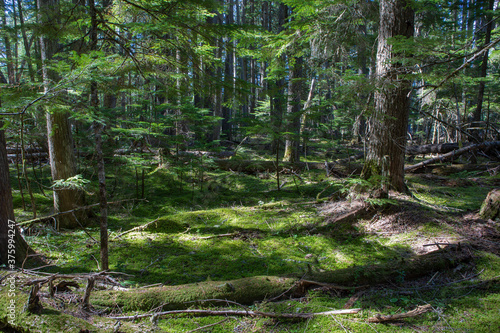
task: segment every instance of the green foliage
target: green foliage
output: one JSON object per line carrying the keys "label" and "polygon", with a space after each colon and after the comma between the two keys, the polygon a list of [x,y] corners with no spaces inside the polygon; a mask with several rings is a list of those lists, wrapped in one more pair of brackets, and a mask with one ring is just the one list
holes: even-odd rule
{"label": "green foliage", "polygon": [[90,184],[90,180],[85,179],[80,174],[64,179],[55,180],[52,186],[52,188],[56,190],[61,189],[69,189],[84,190],[86,187],[89,182]]}

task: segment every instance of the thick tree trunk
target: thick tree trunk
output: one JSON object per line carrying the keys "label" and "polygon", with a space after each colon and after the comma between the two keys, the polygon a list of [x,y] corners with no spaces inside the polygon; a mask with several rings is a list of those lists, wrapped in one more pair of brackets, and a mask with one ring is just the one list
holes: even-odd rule
{"label": "thick tree trunk", "polygon": [[[73,148],[73,141],[70,123],[69,122],[69,114],[65,111],[54,108],[48,108],[46,115],[48,138],[49,156],[52,178],[54,181],[63,179],[67,179],[76,175],[76,161]],[[53,83],[58,81],[58,74],[48,68],[49,62],[52,61],[57,49],[57,41],[49,33],[58,28],[54,23],[57,19],[59,5],[57,0],[40,0],[38,4],[39,8],[41,21],[49,31],[45,35],[40,38],[40,48],[42,60],[42,70],[45,93],[48,93]],[[72,188],[54,188],[54,208],[56,212],[60,212],[70,210],[83,205],[83,191]],[[75,214],[64,214],[58,219],[59,227],[66,228],[75,228],[82,224],[86,223],[84,215],[79,216],[79,222]]]}
{"label": "thick tree trunk", "polygon": [[[410,81],[404,77],[406,70],[397,58],[405,57],[404,53],[394,51],[390,39],[397,36],[412,37],[414,28],[413,24],[414,16],[410,1],[404,0],[381,0],[380,5],[380,19],[379,38],[377,56],[377,88],[374,95],[375,103],[375,111],[372,117],[371,134],[369,144],[369,151],[363,174],[366,179],[376,176],[382,176],[382,184],[387,183],[395,191],[406,191],[404,180],[404,158],[408,121],[409,103]],[[389,190],[383,185],[383,191]]]}

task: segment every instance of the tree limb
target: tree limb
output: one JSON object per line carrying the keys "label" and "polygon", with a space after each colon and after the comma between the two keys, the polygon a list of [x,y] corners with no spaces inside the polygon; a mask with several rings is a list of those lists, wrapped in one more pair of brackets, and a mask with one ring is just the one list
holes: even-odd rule
{"label": "tree limb", "polygon": [[165,311],[156,313],[144,314],[132,316],[120,316],[108,317],[109,319],[122,320],[133,320],[155,316],[159,317],[162,316],[180,314],[191,314],[207,316],[241,316],[264,317],[272,318],[293,319],[308,319],[317,316],[345,314],[355,314],[361,311],[360,307],[355,309],[347,309],[337,310],[315,313],[274,313],[246,310],[207,310],[193,309],[179,310]]}

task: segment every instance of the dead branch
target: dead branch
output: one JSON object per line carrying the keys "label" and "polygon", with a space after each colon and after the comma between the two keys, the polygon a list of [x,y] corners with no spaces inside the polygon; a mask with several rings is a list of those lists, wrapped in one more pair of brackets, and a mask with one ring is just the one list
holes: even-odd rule
{"label": "dead branch", "polygon": [[417,316],[427,312],[433,308],[430,304],[427,304],[422,306],[417,306],[417,308],[408,312],[398,314],[383,316],[380,314],[378,314],[373,317],[367,319],[368,322],[373,323],[379,323],[389,321],[393,321]]}
{"label": "dead branch", "polygon": [[158,218],[145,224],[137,227],[135,227],[127,231],[121,233],[112,238],[112,240],[114,240],[126,234],[137,231],[141,231],[145,229],[150,225],[158,221],[160,219]]}
{"label": "dead branch", "polygon": [[441,156],[434,158],[418,163],[414,165],[406,166],[404,171],[406,172],[418,169],[430,164],[438,162],[442,162],[454,157],[458,156],[470,151],[487,148],[496,146],[500,145],[500,141],[494,141],[492,142],[486,142],[478,144],[472,145],[459,149],[453,151],[445,154]]}
{"label": "dead branch", "polygon": [[191,240],[203,240],[216,238],[229,237],[237,236],[239,234],[237,233],[228,233],[224,234],[221,234],[209,236],[201,237],[192,237]]}
{"label": "dead branch", "polygon": [[[86,206],[78,207],[74,209],[62,212],[60,212],[50,215],[30,220],[19,222],[16,224],[19,226],[25,226],[30,225],[34,223],[41,222],[45,220],[54,218],[58,216],[66,214],[70,214],[80,210],[84,210],[99,206],[100,204],[101,203],[97,203],[90,205]],[[129,201],[148,201],[145,199],[124,199],[126,200],[121,200],[112,202],[108,202],[109,205],[114,204],[116,204]]]}
{"label": "dead branch", "polygon": [[286,319],[308,319],[317,316],[348,314],[355,314],[361,311],[360,307],[355,309],[347,309],[337,310],[315,313],[274,313],[246,310],[203,310],[197,309],[177,310],[167,311],[149,314],[144,314],[132,316],[120,316],[108,317],[109,319],[120,320],[135,320],[155,316],[159,317],[161,316],[181,314],[191,314],[205,316],[241,316],[262,317]]}

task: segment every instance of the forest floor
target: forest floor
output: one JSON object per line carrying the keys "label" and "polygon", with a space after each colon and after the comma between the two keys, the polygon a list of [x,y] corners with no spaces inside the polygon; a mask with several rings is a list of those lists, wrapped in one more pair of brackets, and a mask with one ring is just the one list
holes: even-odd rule
{"label": "forest floor", "polygon": [[[47,261],[48,267],[15,273],[17,314],[14,328],[23,332],[366,332],[495,332],[500,330],[500,227],[499,222],[482,220],[476,215],[488,192],[500,185],[500,176],[482,172],[466,172],[444,176],[432,174],[409,174],[406,179],[412,195],[391,194],[391,198],[377,201],[351,190],[361,183],[356,177],[337,179],[326,176],[323,170],[280,173],[281,190],[277,190],[276,174],[265,172],[251,175],[239,172],[218,170],[209,159],[186,162],[182,168],[159,164],[154,159],[119,157],[108,165],[107,179],[111,201],[121,201],[110,207],[109,225],[111,277],[120,286],[99,282],[90,297],[90,309],[83,310],[80,305],[89,273],[99,273],[99,229],[95,224],[80,230],[56,230],[44,221],[25,230],[26,240]],[[46,285],[42,286],[40,297],[43,310],[37,315],[21,311],[28,298],[30,280],[47,278],[55,274],[63,276],[56,281],[70,280],[78,282],[78,287],[50,296]],[[133,320],[107,318],[160,312],[168,310],[205,310],[204,314],[178,313]],[[18,222],[30,219],[29,205],[23,211],[19,190],[13,189]],[[39,212],[50,214],[50,192],[34,194]],[[3,278],[0,301],[0,323],[5,323],[8,289]],[[446,258],[444,267],[440,262],[413,267],[412,263],[431,255]],[[45,167],[39,169],[38,179],[48,186],[50,171]],[[323,313],[302,318],[284,318],[283,314],[299,314]],[[91,182],[88,187],[89,201],[96,201],[96,191]],[[82,165],[84,178],[93,180],[93,170]],[[325,311],[350,309],[357,313],[335,315]],[[421,306],[426,306],[422,313],[411,311]],[[12,272],[0,271],[0,278]],[[408,313],[408,319],[396,316]]]}

